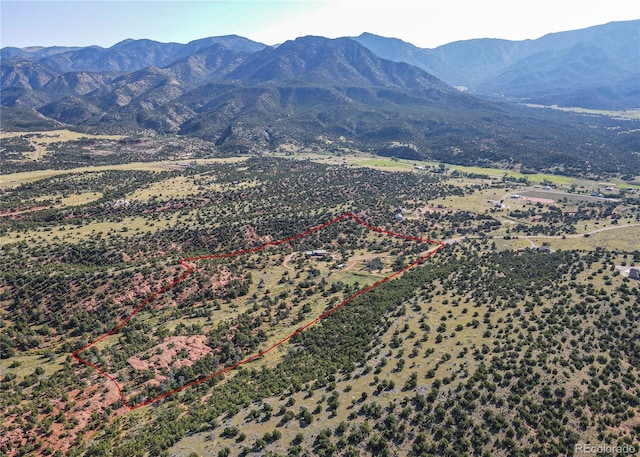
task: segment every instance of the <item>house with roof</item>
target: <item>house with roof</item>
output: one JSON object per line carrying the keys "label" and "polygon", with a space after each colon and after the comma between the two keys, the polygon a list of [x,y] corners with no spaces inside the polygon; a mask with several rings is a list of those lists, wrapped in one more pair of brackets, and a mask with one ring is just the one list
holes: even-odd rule
{"label": "house with roof", "polygon": [[303,253],[306,257],[311,258],[315,258],[319,259],[324,258],[328,256],[328,252],[325,250],[311,250],[309,251],[304,251]]}

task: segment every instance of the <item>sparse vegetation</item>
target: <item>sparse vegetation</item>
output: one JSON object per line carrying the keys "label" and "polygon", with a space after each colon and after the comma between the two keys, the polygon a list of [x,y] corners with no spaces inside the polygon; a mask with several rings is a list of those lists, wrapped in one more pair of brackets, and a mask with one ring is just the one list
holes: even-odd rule
{"label": "sparse vegetation", "polygon": [[[238,162],[208,162],[159,171],[120,168],[67,172],[3,189],[0,228],[3,284],[1,288],[0,377],[4,434],[0,440],[0,451],[6,455],[60,453],[67,455],[249,455],[253,453],[285,455],[551,455],[571,453],[576,442],[637,443],[640,424],[639,284],[619,272],[640,262],[637,195],[632,192],[607,199],[569,199],[559,192],[553,204],[510,198],[510,194],[540,191],[523,182],[403,167],[404,171],[262,156]],[[76,363],[69,354],[112,329],[147,296],[183,273],[176,259],[245,249],[290,236],[351,210],[376,227],[451,243],[431,260],[366,293],[259,360],[131,413],[125,409],[113,384],[93,369]],[[425,246],[372,232],[356,224],[341,223],[295,241],[231,259],[199,262],[195,275],[152,302],[120,331],[87,350],[86,357],[116,378],[132,404],[160,394],[257,351],[344,299],[424,254]],[[304,256],[306,250],[328,250],[329,258]],[[487,201],[504,198],[510,208],[496,208]],[[395,220],[396,208],[402,208],[403,221]],[[584,180],[578,186],[600,186]]]}

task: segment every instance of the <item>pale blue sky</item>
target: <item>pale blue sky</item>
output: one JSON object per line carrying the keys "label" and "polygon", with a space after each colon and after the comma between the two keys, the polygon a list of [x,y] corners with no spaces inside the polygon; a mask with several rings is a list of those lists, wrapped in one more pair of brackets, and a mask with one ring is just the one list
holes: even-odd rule
{"label": "pale blue sky", "polygon": [[640,19],[640,3],[630,0],[586,1],[582,0],[277,0],[205,0],[201,1],[115,0],[108,1],[0,0],[0,46],[84,46],[93,44],[108,47],[127,38],[147,38],[164,42],[186,42],[204,37],[236,34],[267,44],[275,44],[304,35],[320,35],[332,38],[343,36],[356,36],[366,31],[384,36],[399,38],[421,47],[431,48],[458,40],[489,37],[516,40],[539,37],[547,33],[577,29],[619,20]]}

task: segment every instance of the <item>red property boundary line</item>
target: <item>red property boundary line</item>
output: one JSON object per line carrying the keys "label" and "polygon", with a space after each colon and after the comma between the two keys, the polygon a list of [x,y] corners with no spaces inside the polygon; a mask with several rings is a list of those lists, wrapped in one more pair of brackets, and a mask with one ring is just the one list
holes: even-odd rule
{"label": "red property boundary line", "polygon": [[[442,242],[395,233],[387,230],[372,226],[351,212],[348,212],[325,223],[288,238],[270,242],[254,248],[237,251],[225,254],[206,255],[181,259],[178,263],[187,270],[174,281],[151,294],[134,309],[126,318],[110,331],[71,354],[74,359],[94,369],[114,384],[122,402],[130,411],[148,405],[193,386],[197,385],[228,372],[261,357],[284,343],[293,337],[327,317],[359,296],[386,282],[421,263],[428,259],[445,246]],[[271,346],[234,364],[216,372],[186,384],[173,390],[131,406],[125,398],[118,382],[109,374],[96,365],[82,358],[79,354],[119,331],[124,326],[146,305],[152,300],[187,278],[195,271],[195,267],[186,263],[200,260],[225,258],[262,251],[269,246],[275,246],[301,238],[349,217],[370,230],[403,239],[436,245],[436,248],[404,268],[355,293],[339,304],[315,318]]]}

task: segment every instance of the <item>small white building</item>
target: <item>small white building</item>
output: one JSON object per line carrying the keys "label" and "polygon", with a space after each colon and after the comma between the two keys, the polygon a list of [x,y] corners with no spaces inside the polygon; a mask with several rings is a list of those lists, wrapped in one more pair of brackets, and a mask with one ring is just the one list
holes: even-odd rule
{"label": "small white building", "polygon": [[313,250],[311,251],[304,251],[304,255],[307,257],[316,258],[323,258],[328,255],[327,251],[325,250]]}

